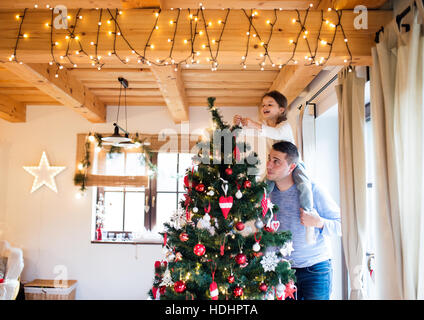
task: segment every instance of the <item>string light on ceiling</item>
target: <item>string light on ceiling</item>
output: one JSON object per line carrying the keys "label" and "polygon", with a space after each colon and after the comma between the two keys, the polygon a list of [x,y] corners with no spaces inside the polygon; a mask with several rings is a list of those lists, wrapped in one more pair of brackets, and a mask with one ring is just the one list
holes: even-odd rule
{"label": "string light on ceiling", "polygon": [[[229,21],[231,9],[223,9],[226,13],[215,22],[206,17],[205,7],[200,3],[197,10],[188,9],[189,34],[179,35],[184,37],[182,41],[188,53],[185,58],[176,59],[175,52],[176,40],[180,29],[182,9],[171,9],[167,14],[176,13],[169,20],[167,24],[159,26],[162,13],[161,9],[153,11],[153,24],[143,46],[142,52],[138,51],[133,43],[128,40],[120,24],[123,14],[120,10],[95,8],[99,13],[95,40],[84,41],[83,36],[85,32],[78,22],[83,19],[82,9],[78,9],[74,14],[61,17],[72,21],[66,31],[64,51],[57,60],[54,53],[63,46],[61,39],[54,39],[53,12],[52,7],[47,7],[52,11],[50,23],[44,22],[45,27],[50,28],[50,48],[51,58],[48,64],[57,66],[55,76],[58,77],[65,64],[77,68],[76,57],[80,62],[83,56],[89,57],[92,66],[101,71],[106,62],[99,53],[99,42],[103,32],[112,38],[112,45],[110,49],[102,48],[106,53],[108,57],[116,57],[122,64],[137,63],[149,65],[164,66],[173,65],[176,71],[182,65],[189,69],[191,65],[200,64],[200,55],[209,63],[212,71],[216,71],[220,65],[219,56]],[[269,28],[258,28],[256,20],[260,21],[260,11],[251,9],[249,14],[245,9],[241,10],[248,22],[246,32],[246,46],[241,58],[240,66],[243,70],[247,69],[249,59],[252,55],[250,51],[251,47],[263,49],[259,56],[259,63],[256,56],[251,58],[259,65],[260,70],[264,70],[268,66],[280,69],[289,64],[298,64],[298,51],[300,42],[304,42],[306,50],[305,65],[324,65],[331,57],[337,34],[341,32],[348,56],[343,62],[351,66],[353,59],[348,40],[341,22],[343,11],[330,8],[326,10],[327,14],[336,15],[337,22],[323,16],[325,11],[320,10],[321,20],[318,30],[308,30],[306,27],[312,4],[304,11],[303,19],[299,10],[294,10],[296,16],[291,19],[291,23],[299,25],[296,37],[292,37],[288,42],[288,47],[292,55],[283,63],[280,58],[274,61],[270,45],[272,40],[282,34],[279,27],[280,33],[276,33],[279,13],[285,11],[281,9],[273,9],[273,16],[263,18],[264,22]],[[166,41],[169,45],[169,52],[163,59],[152,52],[156,49],[153,39],[156,32],[162,32],[162,26],[171,28],[172,35]],[[29,34],[22,32],[24,21],[28,14],[28,8],[21,14],[14,14],[19,23],[19,28],[13,52],[8,61],[22,63],[16,57],[21,39],[29,39]],[[117,49],[117,41],[123,41],[133,57],[119,55]],[[94,53],[88,54],[85,47],[87,43],[94,49]],[[107,23],[103,24],[103,17],[104,9],[108,14]],[[329,27],[331,31],[326,30],[327,38],[321,36],[325,27]],[[163,51],[163,42],[159,45]],[[327,55],[321,52],[327,49]],[[207,53],[205,57],[201,52]],[[328,36],[329,31],[332,35]]]}

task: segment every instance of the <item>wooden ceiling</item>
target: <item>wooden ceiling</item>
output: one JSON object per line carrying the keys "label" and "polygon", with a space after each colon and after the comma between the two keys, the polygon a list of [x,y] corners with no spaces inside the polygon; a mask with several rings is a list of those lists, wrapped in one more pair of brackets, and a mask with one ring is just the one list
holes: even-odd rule
{"label": "wooden ceiling", "polygon": [[[155,49],[148,52],[150,61],[168,56],[169,44],[166,39],[173,35],[169,24],[176,12],[170,8],[199,8],[199,1],[173,0],[150,1],[134,0],[47,1],[11,0],[1,0],[0,8],[0,117],[11,122],[24,122],[26,105],[41,105],[60,104],[73,109],[91,122],[105,122],[107,105],[117,105],[120,91],[119,76],[128,80],[130,86],[126,91],[126,105],[131,106],[167,106],[171,116],[176,123],[188,120],[190,106],[205,106],[207,96],[216,96],[216,106],[258,106],[263,94],[273,88],[285,93],[291,103],[325,66],[305,65],[303,56],[308,52],[305,44],[299,44],[296,56],[300,63],[287,65],[281,69],[277,68],[291,57],[293,49],[287,44],[299,32],[291,21],[296,12],[292,9],[305,10],[312,4],[307,27],[313,39],[321,22],[321,9],[333,8],[344,9],[342,23],[348,39],[354,65],[369,65],[371,61],[371,48],[376,31],[392,18],[392,12],[387,10],[369,11],[368,30],[356,30],[352,25],[357,15],[351,9],[358,4],[369,4],[368,8],[378,8],[387,1],[341,0],[299,1],[202,1],[208,21],[217,21],[223,17],[222,6],[233,9],[219,53],[219,69],[211,72],[211,64],[205,60],[209,50],[195,49],[200,52],[198,64],[180,66],[176,72],[174,66],[157,66],[138,63],[124,41],[116,41],[116,49],[121,57],[129,57],[129,63],[123,63],[114,56],[108,56],[113,44],[113,37],[102,36],[97,50],[105,64],[100,71],[93,67],[87,56],[72,54],[72,62],[57,58],[65,53],[65,40],[66,30],[55,30],[55,41],[63,42],[55,48],[55,57],[65,68],[58,73],[55,65],[51,66],[50,29],[44,26],[52,13],[45,7],[60,4],[67,6],[71,17],[76,13],[75,9],[82,8],[81,41],[87,47],[96,39],[98,8],[112,8],[125,9],[121,19],[123,32],[131,43],[143,43],[151,31],[154,12],[161,8],[161,18],[158,22],[160,32],[154,33],[151,39],[155,44]],[[273,40],[269,47],[276,65],[267,64],[261,72],[259,64],[263,48],[252,40],[245,69],[241,68],[240,61],[246,49],[246,31],[249,25],[241,9],[254,8],[260,12],[255,22],[258,34],[268,35],[269,26],[264,22],[274,16],[274,8],[281,9]],[[20,63],[8,61],[16,42],[19,24],[15,17],[24,8],[29,8],[22,32],[29,33],[29,39],[21,39],[17,53]],[[343,65],[349,57],[343,38],[339,36],[335,41],[327,65]],[[180,27],[180,38],[175,38],[174,56],[176,60],[187,56],[187,45],[183,43],[183,37],[190,34],[189,24],[185,22]],[[330,39],[332,34],[330,29],[323,28],[320,38]],[[218,37],[221,27],[213,25],[210,30],[212,36]],[[102,25],[107,25],[107,14]],[[138,46],[137,51],[143,51],[143,47]],[[198,46],[206,40],[201,39]]]}

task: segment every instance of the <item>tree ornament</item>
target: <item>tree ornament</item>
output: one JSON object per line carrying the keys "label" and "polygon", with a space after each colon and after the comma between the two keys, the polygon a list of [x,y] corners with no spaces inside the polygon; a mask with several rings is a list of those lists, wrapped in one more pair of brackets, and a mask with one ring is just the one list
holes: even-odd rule
{"label": "tree ornament", "polygon": [[180,230],[186,223],[187,222],[186,217],[186,215],[184,211],[180,209],[179,209],[175,211],[174,211],[170,218],[170,221],[173,226],[176,230]]}
{"label": "tree ornament", "polygon": [[160,300],[160,291],[158,289],[160,288],[153,286],[152,289],[153,299],[156,300]]}
{"label": "tree ornament", "polygon": [[[209,288],[210,292],[211,299],[214,300],[218,300],[219,291],[218,288],[217,284],[214,280],[215,273],[216,269],[216,263],[214,263],[215,265],[215,267],[213,271],[212,272],[212,283],[211,283]],[[212,270],[212,267],[211,268]]]}
{"label": "tree ornament", "polygon": [[262,215],[264,218],[268,210],[268,200],[266,194],[266,189],[263,190],[265,190],[261,201],[262,213]]}
{"label": "tree ornament", "polygon": [[230,284],[234,283],[235,279],[234,275],[232,274],[228,276],[227,279],[228,283]]}
{"label": "tree ornament", "polygon": [[211,218],[209,214],[207,212],[202,218],[198,220],[197,224],[197,228],[200,229],[207,229],[212,236],[215,234],[215,229],[211,224]]}
{"label": "tree ornament", "polygon": [[246,263],[247,259],[246,255],[241,252],[240,253],[236,255],[235,259],[236,263],[240,265],[244,265]]}
{"label": "tree ornament", "polygon": [[293,242],[291,241],[287,241],[282,247],[280,250],[280,252],[283,257],[290,256],[291,254],[294,250],[293,246]]}
{"label": "tree ornament", "polygon": [[233,291],[233,293],[235,297],[239,297],[243,295],[243,289],[242,287],[237,285]]}
{"label": "tree ornament", "polygon": [[199,256],[203,256],[205,254],[206,250],[205,246],[203,244],[199,243],[194,246],[194,250],[193,250],[196,255]]}
{"label": "tree ornament", "polygon": [[229,212],[232,207],[233,203],[233,198],[234,197],[230,196],[227,197],[228,186],[228,182],[224,180],[221,178],[224,182],[223,186],[222,184],[222,189],[224,190],[225,196],[221,196],[219,199],[219,205],[223,214],[224,218],[227,219]]}
{"label": "tree ornament", "polygon": [[293,295],[297,290],[297,289],[293,281],[291,280],[286,284],[285,289],[285,297],[292,298],[290,299],[295,299],[294,295]]}
{"label": "tree ornament", "polygon": [[230,168],[226,168],[225,171],[226,175],[230,176],[231,174],[232,176],[233,172],[232,168],[228,167]]}
{"label": "tree ornament", "polygon": [[171,274],[168,268],[167,268],[164,273],[164,275],[161,281],[160,286],[172,286],[174,284],[172,280]]}
{"label": "tree ornament", "polygon": [[175,262],[181,261],[182,259],[182,254],[179,252],[178,251],[175,255]]}
{"label": "tree ornament", "polygon": [[239,190],[241,189],[238,189],[235,195],[235,196],[237,199],[241,199],[243,195],[241,191]]}
{"label": "tree ornament", "polygon": [[188,233],[184,232],[183,232],[179,235],[179,239],[183,242],[185,242],[189,240],[189,236]]}
{"label": "tree ornament", "polygon": [[166,291],[166,286],[161,286],[160,285],[159,290],[160,295],[164,295]]}
{"label": "tree ornament", "polygon": [[209,190],[207,193],[207,195],[211,197],[215,195],[213,194],[215,194],[213,190]]}
{"label": "tree ornament", "polygon": [[195,207],[192,209],[193,213],[198,213],[199,209],[196,207]]}
{"label": "tree ornament", "polygon": [[261,239],[260,237],[258,241],[256,237],[257,233],[254,234],[255,243],[252,248],[254,252],[259,252],[261,249],[261,247],[259,243]]}
{"label": "tree ornament", "polygon": [[201,184],[196,185],[195,190],[199,192],[204,192],[205,190],[205,185],[203,183],[199,183]]}
{"label": "tree ornament", "polygon": [[183,179],[184,185],[186,188],[190,188],[190,185],[189,178],[188,174],[184,176],[184,181]]}
{"label": "tree ornament", "polygon": [[281,279],[279,279],[279,283],[276,287],[276,292],[277,300],[284,300],[285,298],[285,291],[286,287],[285,285],[281,283]]}
{"label": "tree ornament", "polygon": [[268,300],[275,300],[275,298],[273,290],[271,290],[267,292],[265,296],[265,299]]}
{"label": "tree ornament", "polygon": [[258,229],[262,229],[264,226],[264,225],[263,221],[259,218],[258,218],[255,223],[255,227]]}
{"label": "tree ornament", "polygon": [[240,151],[237,145],[236,145],[233,151],[234,158],[235,158],[237,162],[239,162],[241,158],[240,153]]}
{"label": "tree ornament", "polygon": [[235,196],[237,199],[241,199],[243,195],[240,189],[241,189],[241,188],[240,184],[236,181],[237,191],[235,195]]}
{"label": "tree ornament", "polygon": [[245,189],[246,188],[251,188],[251,181],[250,180],[246,180],[243,185]]}
{"label": "tree ornament", "polygon": [[245,227],[244,223],[240,221],[235,224],[235,227],[238,231],[242,231]]}
{"label": "tree ornament", "polygon": [[274,251],[270,252],[267,252],[262,259],[260,263],[261,263],[263,268],[265,272],[274,271],[280,260]]}
{"label": "tree ornament", "polygon": [[218,300],[219,291],[218,288],[217,284],[214,280],[210,285],[209,289],[210,291],[210,295],[212,300]]}
{"label": "tree ornament", "polygon": [[179,293],[183,293],[186,289],[186,285],[184,281],[180,280],[178,281],[174,284],[174,288],[175,292]]}
{"label": "tree ornament", "polygon": [[259,290],[263,292],[266,292],[268,288],[268,286],[263,282],[262,282],[259,287]]}

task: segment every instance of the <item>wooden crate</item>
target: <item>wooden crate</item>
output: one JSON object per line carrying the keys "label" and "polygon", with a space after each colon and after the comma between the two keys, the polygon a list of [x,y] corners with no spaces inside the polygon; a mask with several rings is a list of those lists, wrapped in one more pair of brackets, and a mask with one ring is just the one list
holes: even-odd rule
{"label": "wooden crate", "polygon": [[26,300],[75,300],[77,281],[75,280],[64,280],[58,281],[52,280],[40,279],[36,279],[24,285],[25,297]]}

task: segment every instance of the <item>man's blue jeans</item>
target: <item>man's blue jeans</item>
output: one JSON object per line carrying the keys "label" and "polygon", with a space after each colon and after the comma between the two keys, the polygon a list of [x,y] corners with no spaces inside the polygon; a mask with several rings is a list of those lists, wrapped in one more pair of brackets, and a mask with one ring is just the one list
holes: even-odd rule
{"label": "man's blue jeans", "polygon": [[332,286],[332,275],[333,271],[332,269],[331,260],[327,260],[316,264],[312,266],[304,268],[293,268],[296,272],[297,300],[329,300],[331,292]]}

